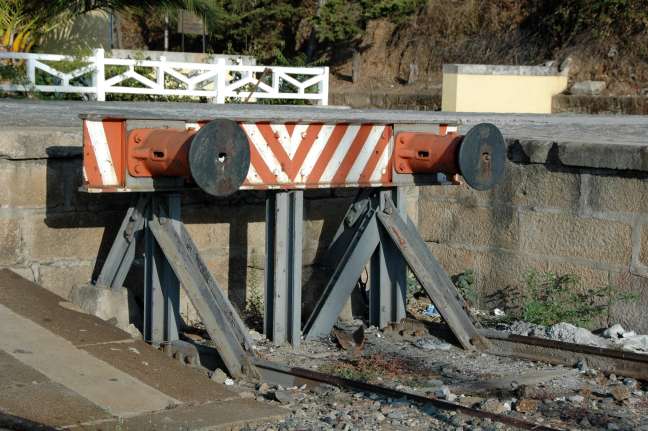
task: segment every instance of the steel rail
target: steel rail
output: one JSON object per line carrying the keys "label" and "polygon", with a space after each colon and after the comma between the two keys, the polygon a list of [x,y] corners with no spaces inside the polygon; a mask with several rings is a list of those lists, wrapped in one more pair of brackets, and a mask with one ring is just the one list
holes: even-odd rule
{"label": "steel rail", "polygon": [[620,350],[583,345],[535,337],[509,334],[493,330],[484,329],[479,332],[490,341],[490,346],[485,352],[499,356],[504,356],[570,366],[575,366],[581,360],[585,360],[588,367],[599,369],[608,374],[613,373],[617,375],[648,381],[648,355]]}
{"label": "steel rail", "polygon": [[447,401],[406,392],[364,382],[347,379],[302,368],[290,367],[272,362],[259,359],[252,360],[262,376],[262,380],[284,386],[299,386],[303,384],[317,386],[323,383],[362,392],[369,392],[393,398],[405,398],[415,402],[430,405],[442,410],[459,412],[469,416],[490,420],[526,430],[545,431],[558,431],[558,429],[512,417],[488,412]]}

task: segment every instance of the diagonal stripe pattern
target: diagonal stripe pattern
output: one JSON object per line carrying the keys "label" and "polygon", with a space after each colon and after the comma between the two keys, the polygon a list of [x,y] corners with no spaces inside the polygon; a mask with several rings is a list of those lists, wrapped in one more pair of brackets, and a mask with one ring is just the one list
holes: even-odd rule
{"label": "diagonal stripe pattern", "polygon": [[343,123],[331,124],[314,123],[300,124],[242,123],[241,126],[249,138],[251,153],[251,167],[246,180],[242,188],[262,188],[281,187],[314,188],[361,185],[382,185],[390,182],[391,175],[389,151],[389,147],[392,137],[391,127],[386,125],[366,124],[351,125]]}

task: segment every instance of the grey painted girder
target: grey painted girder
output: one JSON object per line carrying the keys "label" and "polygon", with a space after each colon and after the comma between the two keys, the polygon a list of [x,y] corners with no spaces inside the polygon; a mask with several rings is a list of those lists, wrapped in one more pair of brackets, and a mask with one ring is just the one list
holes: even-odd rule
{"label": "grey painted girder", "polygon": [[358,280],[362,271],[379,244],[379,235],[378,226],[375,216],[375,209],[369,206],[352,227],[352,235],[330,279],[325,288],[323,293],[304,328],[305,338],[307,340],[325,336],[329,334]]}
{"label": "grey painted girder", "polygon": [[[370,261],[369,292],[369,324],[382,328],[386,327],[390,322],[398,322],[406,316],[406,296],[407,292],[406,275],[407,268],[404,260],[400,252],[384,230],[380,228],[380,244],[376,249]],[[378,194],[380,210],[384,210],[388,202],[395,201],[397,210],[401,217],[406,217],[406,211],[405,194],[403,188],[399,187],[393,189],[381,190]]]}
{"label": "grey painted girder", "polygon": [[245,326],[224,292],[218,285],[200,256],[197,247],[190,237],[188,232],[182,224],[175,226],[166,219],[153,218],[149,225],[155,239],[166,256],[174,271],[199,315],[229,372],[235,378],[246,376],[253,379],[258,379],[259,375],[251,360],[254,355]]}
{"label": "grey painted girder", "polygon": [[469,350],[482,349],[487,345],[487,341],[480,335],[464,307],[464,303],[456,288],[437,260],[433,256],[411,220],[404,221],[392,204],[388,203],[388,207],[377,213],[378,218],[422,286],[462,346]]}
{"label": "grey painted girder", "polygon": [[270,192],[266,201],[266,250],[264,327],[265,335],[277,345],[288,342],[294,347],[299,346],[301,335],[301,297],[302,263],[303,207],[303,190]]}
{"label": "grey painted girder", "polygon": [[142,195],[138,196],[136,205],[132,206],[128,209],[119,229],[116,237],[111,247],[98,277],[95,284],[104,287],[121,288],[132,265],[135,255],[137,238],[141,233],[144,226],[144,215],[150,199]]}
{"label": "grey painted girder", "polygon": [[144,320],[143,331],[145,340],[155,345],[160,345],[178,339],[179,313],[179,282],[173,271],[167,258],[159,248],[150,230],[150,224],[153,219],[161,215],[177,230],[180,223],[180,194],[169,194],[159,195],[148,195],[149,202],[146,215],[144,235],[144,262]]}

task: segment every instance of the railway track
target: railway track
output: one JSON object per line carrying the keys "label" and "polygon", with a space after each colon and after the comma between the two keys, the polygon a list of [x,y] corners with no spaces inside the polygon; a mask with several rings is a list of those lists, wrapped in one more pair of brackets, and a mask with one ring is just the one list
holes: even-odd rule
{"label": "railway track", "polygon": [[[596,368],[608,374],[613,373],[642,380],[648,380],[648,356],[630,352],[582,345],[526,336],[513,335],[493,330],[482,330],[481,332],[491,343],[486,353],[547,363],[574,366],[581,360],[585,360],[589,367]],[[324,384],[337,386],[355,391],[372,393],[394,398],[405,398],[424,405],[430,405],[442,410],[459,412],[476,418],[487,419],[521,429],[532,430],[556,430],[560,429],[505,415],[492,413],[456,403],[355,380],[351,380],[298,367],[292,367],[255,358],[254,362],[264,380],[287,387],[307,384],[312,387]]]}
{"label": "railway track", "polygon": [[495,355],[512,357],[529,360],[571,366],[575,366],[580,360],[585,360],[589,367],[598,369],[607,374],[613,373],[620,376],[631,377],[641,380],[648,381],[648,355],[613,349],[596,347],[576,344],[541,338],[508,334],[493,330],[481,330],[481,334],[489,340],[491,345],[487,352]]}
{"label": "railway track", "polygon": [[548,431],[557,431],[561,429],[538,424],[513,417],[488,412],[447,401],[402,391],[386,387],[355,380],[351,380],[298,367],[290,367],[265,360],[255,359],[254,362],[264,381],[288,387],[306,384],[312,387],[324,384],[342,387],[354,391],[375,393],[384,396],[398,399],[403,398],[425,405],[430,405],[442,410],[459,412],[469,416],[501,423],[525,430]]}

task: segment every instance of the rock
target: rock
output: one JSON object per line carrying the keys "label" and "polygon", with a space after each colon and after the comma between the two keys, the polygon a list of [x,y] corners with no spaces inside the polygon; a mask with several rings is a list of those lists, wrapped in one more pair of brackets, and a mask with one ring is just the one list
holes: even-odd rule
{"label": "rock", "polygon": [[197,367],[201,367],[200,357],[197,348],[194,344],[181,340],[174,340],[164,345],[163,350],[168,356],[177,360],[182,364]]}
{"label": "rock", "polygon": [[142,334],[139,330],[134,324],[130,323],[130,324],[123,328],[120,328],[129,334],[131,338],[138,340],[142,340],[143,339],[143,335]]}
{"label": "rock", "polygon": [[526,336],[546,336],[546,328],[540,325],[530,323],[523,321],[515,321],[508,327],[508,331],[514,334]]}
{"label": "rock", "polygon": [[648,335],[637,335],[629,337],[625,337],[616,341],[616,343],[621,345],[623,350],[632,351],[641,353],[648,352]]}
{"label": "rock", "polygon": [[225,382],[228,378],[227,374],[222,370],[220,369],[215,369],[211,376],[211,380],[217,383],[224,384]]}
{"label": "rock", "polygon": [[483,403],[480,408],[491,413],[501,414],[507,411],[505,404],[496,399],[492,398],[487,400]]}
{"label": "rock", "polygon": [[630,390],[629,388],[623,385],[616,385],[611,388],[609,392],[616,401],[622,401],[628,399],[630,396]]}
{"label": "rock", "polygon": [[559,70],[561,73],[566,74],[568,75],[574,63],[574,61],[573,57],[569,56],[560,64]]}
{"label": "rock", "polygon": [[610,383],[616,383],[617,381],[617,376],[613,373],[609,375],[608,379]]}
{"label": "rock", "polygon": [[270,386],[266,383],[262,383],[257,385],[256,390],[260,393],[258,394],[264,395],[268,394],[270,390]]}
{"label": "rock", "polygon": [[393,411],[388,414],[387,417],[390,419],[402,420],[406,418],[407,417],[407,413],[406,412],[401,410],[396,410],[398,411]]}
{"label": "rock", "polygon": [[583,417],[579,422],[579,425],[585,429],[590,429],[592,426],[590,422],[587,417]]}
{"label": "rock", "polygon": [[483,402],[484,400],[483,398],[474,396],[464,396],[466,397],[459,398],[458,402],[462,405],[469,407],[472,407]]}
{"label": "rock", "polygon": [[295,399],[293,395],[290,391],[284,390],[276,390],[274,394],[275,399],[281,403],[282,404],[289,404],[295,401]]}
{"label": "rock", "polygon": [[535,413],[538,409],[540,405],[540,401],[533,399],[520,399],[515,404],[515,410],[522,413]]}
{"label": "rock", "polygon": [[567,400],[575,404],[581,404],[584,400],[585,398],[581,395],[574,395],[568,397]]}
{"label": "rock", "polygon": [[587,96],[600,95],[606,87],[605,81],[581,81],[573,84],[570,90],[572,95],[585,95]]}
{"label": "rock", "polygon": [[227,386],[231,386],[235,384],[234,380],[230,378],[226,378],[228,379],[225,379],[224,384]]}
{"label": "rock", "polygon": [[378,422],[383,422],[386,418],[382,413],[378,412],[374,414],[374,419]]}
{"label": "rock", "polygon": [[547,336],[552,339],[572,343],[588,345],[599,347],[603,347],[606,345],[605,340],[597,336],[586,329],[577,327],[568,323],[562,322],[552,326],[547,329]]}
{"label": "rock", "polygon": [[576,368],[582,372],[587,372],[589,368],[585,359],[582,358],[578,360]]}
{"label": "rock", "polygon": [[253,341],[259,341],[264,339],[264,336],[258,332],[254,330],[249,330],[249,333],[248,333],[250,337]]}
{"label": "rock", "polygon": [[615,324],[610,327],[606,329],[602,332],[603,337],[612,339],[621,338],[626,331],[625,330],[620,324]]}
{"label": "rock", "polygon": [[442,399],[447,399],[450,395],[451,394],[450,390],[447,386],[443,385],[435,390],[433,395],[437,398]]}
{"label": "rock", "polygon": [[132,295],[126,288],[109,288],[86,284],[72,287],[69,296],[69,300],[80,308],[85,312],[96,316],[107,321],[114,319],[117,327],[124,329],[128,327],[131,321],[137,321],[140,313]]}
{"label": "rock", "polygon": [[438,339],[434,338],[422,338],[416,340],[413,344],[420,349],[429,351],[432,350],[440,350],[444,351],[446,350],[450,350],[452,346],[450,344]]}

